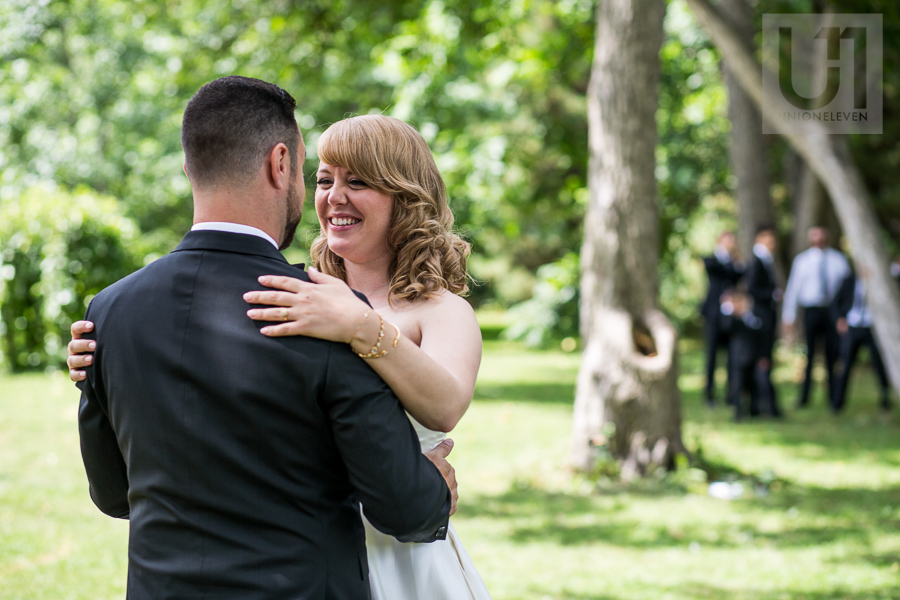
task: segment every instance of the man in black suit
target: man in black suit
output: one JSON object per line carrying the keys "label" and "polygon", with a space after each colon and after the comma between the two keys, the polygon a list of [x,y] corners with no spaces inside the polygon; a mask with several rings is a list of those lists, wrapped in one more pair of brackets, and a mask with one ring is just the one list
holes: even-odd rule
{"label": "man in black suit", "polygon": [[839,377],[837,386],[831,397],[831,407],[834,412],[839,412],[844,408],[847,389],[851,372],[855,363],[860,347],[864,345],[868,347],[872,365],[880,384],[880,407],[885,411],[891,408],[889,397],[889,383],[880,352],[871,330],[872,316],[868,306],[866,284],[869,274],[866,268],[862,266],[858,277],[851,273],[845,278],[836,295],[833,306],[837,330],[841,337],[840,344],[840,362],[842,366],[842,372]]}
{"label": "man in black suit", "polygon": [[255,79],[228,77],[207,84],[190,100],[184,115],[182,139],[194,200],[194,226],[175,251],[106,289],[93,299],[86,316],[95,323],[96,353],[83,384],[79,415],[82,454],[94,502],[107,515],[130,519],[128,598],[153,600],[207,598],[245,600],[369,598],[364,532],[359,505],[375,527],[404,541],[426,542],[443,538],[455,498],[455,481],[447,463],[436,458],[447,478],[420,451],[418,440],[398,401],[383,381],[347,345],[303,337],[266,337],[247,316],[243,293],[258,287],[257,276],[271,273],[308,279],[303,271],[288,264],[278,250],[289,245],[300,217],[304,193],[301,165],[306,152],[294,116],[294,99],[278,87]]}
{"label": "man in black suit", "polygon": [[754,399],[758,397],[756,377],[756,370],[760,355],[760,338],[763,322],[753,311],[752,299],[742,291],[732,290],[723,295],[720,309],[722,329],[728,332],[729,403],[735,407],[735,421],[741,421],[744,414],[742,397],[744,392],[748,392],[751,400],[751,410],[754,415],[758,413],[758,408],[754,404]]}
{"label": "man in black suit", "polygon": [[753,300],[754,312],[762,321],[759,337],[760,357],[757,362],[756,376],[757,382],[757,396],[751,403],[751,415],[764,411],[779,418],[782,414],[778,404],[776,392],[771,380],[771,372],[773,365],[773,354],[777,325],[777,306],[781,299],[782,292],[777,283],[774,262],[774,255],[777,245],[774,227],[770,225],[762,225],[757,228],[752,255],[748,263],[745,278],[748,294]]}
{"label": "man in black suit", "polygon": [[704,346],[706,362],[706,380],[705,395],[707,403],[710,407],[715,404],[714,396],[716,361],[718,349],[728,346],[728,334],[721,324],[720,302],[723,294],[737,284],[743,272],[743,266],[737,263],[735,259],[736,241],[733,232],[723,232],[719,236],[713,255],[703,258],[705,269],[708,276],[709,284],[707,296],[701,308],[701,313],[704,318]]}

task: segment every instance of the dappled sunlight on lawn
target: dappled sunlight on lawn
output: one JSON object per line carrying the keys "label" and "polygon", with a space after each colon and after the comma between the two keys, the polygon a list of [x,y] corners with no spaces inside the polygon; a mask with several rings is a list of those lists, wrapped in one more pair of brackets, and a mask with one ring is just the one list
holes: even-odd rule
{"label": "dappled sunlight on lawn", "polygon": [[[698,363],[696,349],[683,355],[684,439],[689,448],[743,478],[770,473],[773,483],[756,491],[749,482],[741,499],[730,501],[713,498],[693,471],[627,485],[574,475],[566,466],[578,355],[558,351],[534,352],[509,344],[489,341],[473,406],[451,436],[457,442],[449,458],[457,469],[461,497],[454,525],[496,600],[642,600],[672,599],[823,600],[900,597],[900,430],[895,416],[878,413],[869,373],[862,371],[857,394],[846,415],[835,419],[820,403],[801,413],[788,408],[786,421],[750,420],[736,425],[726,408],[706,409],[688,370]],[[0,429],[0,597],[44,600],[122,598],[125,578],[127,523],[102,516],[90,501],[79,453],[75,418],[78,393],[63,375],[0,376],[0,397],[4,415]],[[781,381],[782,396],[789,399],[793,383]]]}
{"label": "dappled sunlight on lawn", "polygon": [[[577,358],[555,352],[518,364],[515,350],[499,348],[487,355],[475,402],[453,437],[460,441],[457,467],[461,483],[460,511],[454,521],[496,599],[603,599],[612,598],[819,599],[900,597],[900,478],[897,473],[898,429],[894,417],[878,414],[870,397],[836,420],[821,406],[799,413],[788,409],[786,422],[763,420],[735,424],[724,406],[710,411],[700,403],[699,386],[684,384],[685,440],[691,450],[702,444],[704,453],[752,475],[772,470],[779,483],[760,496],[751,491],[740,500],[730,502],[709,497],[705,485],[687,484],[677,477],[629,486],[614,484],[597,488],[589,479],[569,473],[565,467]],[[781,382],[782,395],[788,398],[792,383]],[[689,368],[698,356],[689,351],[684,360]],[[557,368],[533,369],[543,360]],[[540,397],[540,390],[554,393],[554,398]]]}

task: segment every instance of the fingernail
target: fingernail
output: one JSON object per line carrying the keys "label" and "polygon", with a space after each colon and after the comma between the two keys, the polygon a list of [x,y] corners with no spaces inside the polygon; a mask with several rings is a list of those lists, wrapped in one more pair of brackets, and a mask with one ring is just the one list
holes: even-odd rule
{"label": "fingernail", "polygon": [[449,438],[446,438],[444,441],[447,443],[452,447],[454,444],[453,440]]}
{"label": "fingernail", "polygon": [[258,279],[259,282],[263,284],[265,284],[268,282],[268,278],[265,276],[260,276]]}
{"label": "fingernail", "polygon": [[256,311],[252,309],[247,311],[247,316],[251,318],[255,316],[256,315]]}
{"label": "fingernail", "polygon": [[310,271],[319,272],[317,268],[313,266],[310,266],[308,270]]}
{"label": "fingernail", "polygon": [[243,299],[246,301],[251,301],[253,296],[252,297],[252,293],[248,292],[243,295]]}
{"label": "fingernail", "polygon": [[263,328],[259,331],[263,334],[268,334],[270,330],[268,329],[270,328]]}
{"label": "fingernail", "polygon": [[89,330],[93,328],[94,326],[92,322],[90,322],[85,325],[85,329]]}
{"label": "fingernail", "polygon": [[90,350],[94,350],[96,347],[96,343],[94,342],[90,342],[88,345],[88,346]]}
{"label": "fingernail", "polygon": [[89,362],[88,363],[92,362],[93,358],[92,356],[88,355],[89,356],[85,356],[85,362]]}

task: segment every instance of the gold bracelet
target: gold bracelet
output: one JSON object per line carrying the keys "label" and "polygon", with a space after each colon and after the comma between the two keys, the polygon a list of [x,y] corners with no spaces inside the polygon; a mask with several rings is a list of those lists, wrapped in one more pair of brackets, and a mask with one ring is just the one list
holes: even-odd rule
{"label": "gold bracelet", "polygon": [[[392,344],[391,348],[396,348],[398,344],[401,334],[399,327],[392,323],[388,323],[392,326],[396,328],[397,334]],[[388,349],[385,349],[371,356],[367,356],[367,358],[377,359],[382,357],[386,355],[389,351]]]}
{"label": "gold bracelet", "polygon": [[392,344],[392,348],[396,348],[400,339],[401,335],[401,332],[398,326],[392,323],[389,323],[397,329],[397,334]]}
{"label": "gold bracelet", "polygon": [[353,340],[360,330],[362,326],[365,322],[371,312],[372,311],[366,311],[364,315],[354,333],[348,341],[347,344],[351,344]]}
{"label": "gold bracelet", "polygon": [[375,345],[371,348],[369,352],[365,354],[360,353],[353,350],[356,354],[362,358],[373,358],[378,353],[382,343],[384,335],[384,320],[379,313],[375,312],[378,314],[380,321],[380,328],[378,337]]}

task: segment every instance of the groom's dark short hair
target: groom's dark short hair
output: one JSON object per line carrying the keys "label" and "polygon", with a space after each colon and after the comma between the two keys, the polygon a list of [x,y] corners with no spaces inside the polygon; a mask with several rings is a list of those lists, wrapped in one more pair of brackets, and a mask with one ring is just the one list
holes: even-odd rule
{"label": "groom's dark short hair", "polygon": [[292,96],[276,85],[256,79],[239,76],[229,76],[206,83],[188,102],[183,118],[182,139],[187,173],[193,185],[225,184],[247,184],[257,172],[268,152],[279,143],[285,143],[289,150],[292,166],[296,166],[299,141],[299,132],[294,114],[296,103]]}

